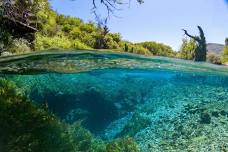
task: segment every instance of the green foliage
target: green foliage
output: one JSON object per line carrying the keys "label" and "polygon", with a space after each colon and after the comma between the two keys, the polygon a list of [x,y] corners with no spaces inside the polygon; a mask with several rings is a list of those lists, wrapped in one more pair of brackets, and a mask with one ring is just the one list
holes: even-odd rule
{"label": "green foliage", "polygon": [[129,49],[127,44],[125,42],[124,48],[124,52],[128,52]]}
{"label": "green foliage", "polygon": [[170,57],[174,56],[174,52],[170,46],[160,43],[154,42],[145,42],[137,44],[140,45],[151,52],[151,54],[158,56],[172,56]]}
{"label": "green foliage", "polygon": [[114,42],[118,43],[122,41],[121,34],[119,33],[111,33],[107,34],[111,37],[112,37],[113,41],[116,41]]}
{"label": "green foliage", "polygon": [[0,53],[2,50],[8,49],[7,48],[10,44],[11,40],[12,42],[12,37],[8,29],[4,26],[2,18],[0,16],[0,23],[1,21],[0,30],[0,51],[1,49]]}
{"label": "green foliage", "polygon": [[[83,23],[81,19],[78,18],[61,15],[56,14],[55,12],[49,9],[41,11],[39,13],[40,18],[42,18],[42,24],[43,24],[41,32],[39,34],[36,38],[36,50],[44,49],[49,48],[56,48],[73,49],[73,48],[77,49],[100,48],[111,49],[115,49],[119,48],[119,44],[117,44],[121,41],[121,37],[120,34],[116,33],[112,33],[106,34],[109,32],[104,28],[100,28],[93,23],[91,22],[87,23]],[[60,44],[57,44],[57,39]],[[101,43],[102,41],[102,45],[101,47]],[[60,35],[58,34],[61,33]]]}
{"label": "green foliage", "polygon": [[149,50],[145,48],[141,45],[139,44],[135,44],[130,42],[124,41],[123,41],[119,43],[120,46],[124,52],[134,53],[136,54],[149,55],[147,56],[152,55],[153,55]]}
{"label": "green foliage", "polygon": [[130,53],[140,54],[147,55],[153,55],[149,50],[145,48],[141,45],[137,44],[132,45],[130,47],[130,51],[129,49]]}
{"label": "green foliage", "polygon": [[119,47],[118,43],[119,41],[118,37],[115,41],[116,36],[115,38],[115,35],[109,34],[104,37],[105,45],[105,49],[118,49]]}
{"label": "green foliage", "polygon": [[125,52],[126,52],[126,45],[128,46],[127,52],[139,54],[150,55],[166,56],[170,56],[170,57],[174,56],[175,53],[174,52],[170,46],[165,45],[161,43],[153,42],[145,42],[133,44],[129,42],[127,42],[124,44],[122,44],[122,47]]}
{"label": "green foliage", "polygon": [[82,20],[78,18],[67,16],[62,15],[58,15],[57,17],[57,21],[56,19],[58,25],[65,25],[80,26],[82,24]]}
{"label": "green foliage", "polygon": [[14,39],[11,43],[7,50],[8,51],[14,54],[20,54],[32,52],[31,51],[30,45],[32,45],[26,40],[22,38],[18,38],[20,39]]}
{"label": "green foliage", "polygon": [[73,145],[75,150],[80,151],[100,152],[105,152],[105,148],[106,146],[104,142],[100,140],[95,140],[91,133],[87,130],[81,127],[80,122],[76,122],[76,123],[72,125],[67,129],[67,133],[72,141],[72,145]]}
{"label": "green foliage", "polygon": [[222,61],[223,63],[227,63],[228,61],[228,45],[225,45],[222,56]]}
{"label": "green foliage", "polygon": [[49,114],[44,110],[38,108],[32,105],[31,102],[26,99],[26,97],[22,95],[17,92],[15,84],[1,79],[0,82],[0,133],[1,135],[0,140],[1,152],[23,152],[28,151],[37,152],[46,151],[46,150],[63,152],[66,151],[71,151],[72,147],[70,145],[67,141],[67,137],[63,133],[63,128],[58,120],[54,116]]}
{"label": "green foliage", "polygon": [[71,46],[71,44],[69,40],[65,37],[57,36],[53,37],[49,37],[38,34],[36,36],[35,46],[36,50],[52,49],[54,48],[69,49]]}
{"label": "green foliage", "polygon": [[106,152],[139,152],[139,150],[136,143],[135,142],[132,138],[121,138],[117,139],[108,144],[106,148]]}
{"label": "green foliage", "polygon": [[179,57],[184,59],[193,60],[194,58],[195,52],[197,48],[197,44],[195,40],[191,39],[184,39],[183,38],[181,47],[180,49],[178,58]]}
{"label": "green foliage", "polygon": [[170,57],[174,56],[174,52],[170,46],[160,43],[154,42],[144,42],[136,44],[139,45],[148,50],[149,50],[150,54],[160,56],[170,56]]}
{"label": "green foliage", "polygon": [[[106,24],[96,24],[92,22],[84,22],[80,19],[76,17],[66,16],[58,14],[53,10],[51,8],[48,0],[33,0],[32,4],[30,0],[21,1],[23,0],[16,0],[15,5],[22,10],[27,10],[31,12],[39,20],[38,25],[39,32],[35,32],[35,36],[34,45],[36,46],[29,45],[24,41],[19,40],[11,41],[16,38],[7,33],[7,27],[4,28],[6,29],[4,32],[0,31],[1,38],[0,39],[0,47],[8,49],[8,47],[13,41],[13,45],[11,45],[11,52],[20,53],[24,53],[35,48],[35,50],[53,49],[88,49],[92,48],[99,49],[108,49],[117,51],[122,51],[139,54],[148,55],[174,56],[174,51],[168,46],[160,43],[152,42],[147,42],[136,44],[131,43],[127,43],[128,49],[124,46],[124,42],[119,33],[110,33],[110,32]],[[19,50],[15,50],[15,46],[19,46]],[[30,49],[26,46],[32,46],[32,49]],[[142,0],[137,2],[142,3]],[[25,39],[23,36],[20,37]],[[30,40],[27,41],[31,42]]]}
{"label": "green foliage", "polygon": [[199,36],[193,36],[188,33],[187,30],[184,30],[183,28],[184,33],[185,31],[185,36],[186,35],[192,39],[197,43],[197,46],[194,53],[194,61],[206,61],[207,51],[207,45],[205,36],[203,30],[200,26],[197,26],[197,27],[199,31]]}
{"label": "green foliage", "polygon": [[228,46],[228,38],[226,38],[225,41],[225,45]]}
{"label": "green foliage", "polygon": [[54,49],[73,49],[71,48],[78,49],[89,49],[89,47],[82,43],[78,40],[77,39],[73,40],[68,39],[68,38],[61,34],[53,37],[50,37],[44,36],[40,34],[36,34],[35,45],[35,49],[37,50]]}
{"label": "green foliage", "polygon": [[129,138],[122,138],[106,143],[101,140],[97,139],[87,130],[81,127],[80,122],[71,125],[65,124],[57,119],[53,114],[49,113],[47,107],[43,108],[39,107],[27,99],[19,90],[13,82],[4,79],[0,79],[0,147],[0,152],[44,152],[48,151],[53,152],[77,152],[81,151],[86,152],[139,152],[137,145],[133,139]]}
{"label": "green foliage", "polygon": [[57,25],[56,20],[57,16],[56,12],[55,12],[48,7],[48,5],[38,12],[37,15],[41,23],[40,31],[43,35],[48,36],[53,36],[57,34]]}

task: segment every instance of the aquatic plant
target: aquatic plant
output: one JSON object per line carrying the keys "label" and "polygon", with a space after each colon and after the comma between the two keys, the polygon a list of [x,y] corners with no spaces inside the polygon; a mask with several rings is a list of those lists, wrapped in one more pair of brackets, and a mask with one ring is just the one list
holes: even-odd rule
{"label": "aquatic plant", "polygon": [[68,141],[67,143],[67,137],[63,135],[63,127],[57,119],[46,111],[39,108],[34,105],[22,95],[17,92],[16,89],[15,84],[1,79],[0,82],[0,128],[1,140],[0,138],[1,151],[6,152],[16,152],[14,151],[20,152],[29,151],[36,152],[45,151],[48,149],[51,151],[70,151],[73,149]]}
{"label": "aquatic plant", "polygon": [[31,91],[30,98],[40,104],[45,104],[41,101],[47,101],[48,106],[49,110],[55,114],[62,120],[68,123],[73,123],[79,120],[83,120],[82,125],[94,132],[101,130],[109,123],[113,120],[118,117],[118,112],[115,104],[103,96],[101,92],[100,92],[94,88],[89,88],[85,90],[80,90],[83,92],[68,93],[63,90],[60,91],[65,93],[61,93],[55,88],[48,88],[44,87],[39,90],[38,86],[34,86]]}
{"label": "aquatic plant", "polygon": [[140,115],[140,113],[136,113],[138,112],[134,113],[131,119],[128,123],[124,128],[117,136],[121,137],[126,136],[130,137],[134,137],[136,133],[141,132],[139,131],[149,126],[151,122],[150,121],[150,120]]}
{"label": "aquatic plant", "polygon": [[138,151],[136,143],[132,139],[128,138],[120,139],[105,143],[104,141],[97,139],[87,130],[81,127],[81,123],[77,122],[71,125],[65,124],[52,114],[47,111],[47,109],[43,109],[34,104],[25,97],[22,93],[18,92],[16,85],[8,80],[0,79],[0,135],[0,148],[1,152],[23,152],[27,151],[36,152],[52,151],[59,152],[75,152],[79,151],[98,152],[116,152],[117,149],[121,152],[136,152]]}
{"label": "aquatic plant", "polygon": [[133,139],[131,138],[120,138],[115,140],[114,140],[108,144],[107,143],[106,152],[139,152],[139,149],[137,145]]}
{"label": "aquatic plant", "polygon": [[75,151],[79,151],[86,152],[86,151],[93,152],[105,152],[106,145],[104,141],[97,139],[87,130],[81,127],[81,122],[79,121],[73,124],[68,126],[66,133],[70,138],[71,143],[73,146]]}

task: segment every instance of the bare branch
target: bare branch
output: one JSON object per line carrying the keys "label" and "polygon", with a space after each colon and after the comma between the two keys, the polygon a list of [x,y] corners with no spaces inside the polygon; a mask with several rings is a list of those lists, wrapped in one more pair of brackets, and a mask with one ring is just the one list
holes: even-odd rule
{"label": "bare branch", "polygon": [[199,38],[197,36],[193,36],[188,33],[187,30],[183,29],[182,30],[184,31],[185,35],[186,35],[191,38],[197,41],[199,41]]}
{"label": "bare branch", "polygon": [[[104,7],[105,5],[105,7],[107,11],[107,16],[105,20],[107,20],[111,17],[109,16],[112,15],[116,17],[119,17],[115,15],[115,11],[118,11],[122,9],[120,7],[121,5],[130,4],[131,0],[92,0],[93,7],[92,9],[92,13],[95,15],[96,19],[99,17],[97,13],[97,8],[98,10],[97,3],[98,3],[102,4]],[[140,4],[141,4],[145,1],[141,0],[135,0]]]}

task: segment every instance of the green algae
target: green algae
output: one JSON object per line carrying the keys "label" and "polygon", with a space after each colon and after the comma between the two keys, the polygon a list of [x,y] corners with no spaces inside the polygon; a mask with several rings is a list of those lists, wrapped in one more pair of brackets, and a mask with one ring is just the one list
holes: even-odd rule
{"label": "green algae", "polygon": [[137,146],[135,142],[131,139],[121,139],[107,143],[107,148],[105,142],[101,140],[97,139],[87,130],[81,127],[80,122],[75,123],[71,125],[63,123],[56,117],[51,113],[47,111],[47,107],[43,108],[33,104],[23,94],[17,91],[18,89],[14,83],[0,78],[0,135],[1,133],[0,142],[0,148],[1,152],[24,152],[28,151],[35,152],[44,152],[48,151],[65,152],[76,152],[80,151],[97,152],[114,152],[113,146],[120,151],[137,151]]}
{"label": "green algae", "polygon": [[140,113],[134,113],[131,119],[128,123],[123,129],[117,136],[121,137],[125,136],[134,137],[140,130],[144,129],[150,125],[151,124],[150,120],[140,115]]}

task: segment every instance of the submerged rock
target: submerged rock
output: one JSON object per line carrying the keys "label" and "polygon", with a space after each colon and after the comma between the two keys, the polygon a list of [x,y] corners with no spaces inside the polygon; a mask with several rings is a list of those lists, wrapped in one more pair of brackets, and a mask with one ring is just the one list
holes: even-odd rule
{"label": "submerged rock", "polygon": [[205,112],[203,112],[202,114],[201,112],[200,118],[200,122],[204,124],[210,124],[211,122],[211,117],[209,113]]}
{"label": "submerged rock", "polygon": [[212,116],[217,117],[219,117],[219,112],[218,111],[214,111],[210,114],[212,114]]}
{"label": "submerged rock", "polygon": [[128,136],[133,137],[139,132],[140,132],[140,130],[144,129],[150,125],[151,123],[152,122],[148,119],[144,117],[139,113],[135,112],[137,113],[134,113],[131,119],[128,123],[123,129],[117,136],[118,137]]}

